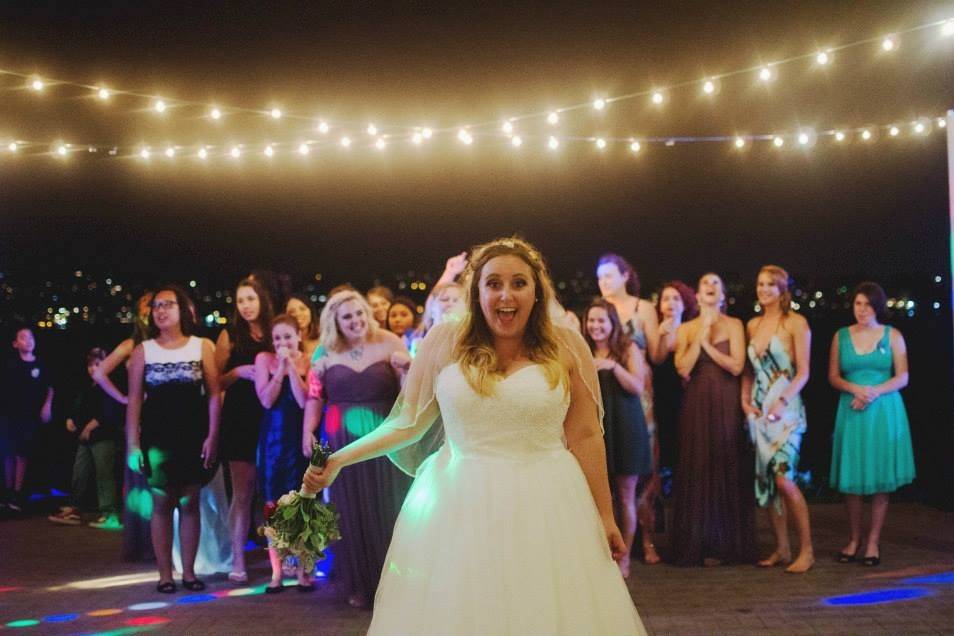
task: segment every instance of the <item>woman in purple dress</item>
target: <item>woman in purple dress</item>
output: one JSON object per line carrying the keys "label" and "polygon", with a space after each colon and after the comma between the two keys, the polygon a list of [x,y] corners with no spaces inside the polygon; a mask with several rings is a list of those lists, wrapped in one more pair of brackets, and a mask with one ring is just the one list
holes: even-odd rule
{"label": "woman in purple dress", "polygon": [[[306,401],[302,449],[303,454],[310,455],[318,423],[321,418],[324,434],[333,450],[337,450],[376,429],[388,414],[399,392],[403,377],[410,364],[410,357],[400,337],[379,327],[366,300],[356,291],[341,291],[330,298],[321,315],[321,344],[325,353],[314,364],[310,372],[308,397]],[[341,541],[335,545],[336,557],[332,575],[340,584],[353,607],[368,607],[374,597],[398,514],[412,479],[401,472],[385,456],[364,463],[336,481],[330,490],[330,497],[340,515]]]}
{"label": "woman in purple dress", "polygon": [[677,330],[675,366],[679,375],[688,379],[679,420],[678,459],[674,482],[672,560],[679,565],[717,565],[723,562],[750,563],[755,561],[754,495],[752,486],[754,461],[744,432],[740,399],[740,378],[745,362],[745,337],[742,322],[724,314],[725,293],[722,279],[714,273],[707,273],[700,279],[697,291],[700,313],[699,317],[684,323]]}

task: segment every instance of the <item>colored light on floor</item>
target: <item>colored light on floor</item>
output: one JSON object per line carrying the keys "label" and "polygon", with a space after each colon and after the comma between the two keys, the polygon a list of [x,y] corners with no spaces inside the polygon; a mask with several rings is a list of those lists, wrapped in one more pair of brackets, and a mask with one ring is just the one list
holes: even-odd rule
{"label": "colored light on floor", "polygon": [[178,599],[177,604],[194,604],[212,601],[216,600],[216,596],[212,594],[195,594],[182,597]]}
{"label": "colored light on floor", "polygon": [[77,619],[80,614],[73,613],[69,614],[65,614],[53,615],[42,618],[43,622],[51,623],[55,623],[68,622]]}
{"label": "colored light on floor", "polygon": [[885,589],[849,595],[830,597],[824,600],[826,605],[843,606],[868,605],[902,601],[911,600],[930,595],[931,591],[921,588],[897,588],[895,589]]}
{"label": "colored light on floor", "polygon": [[112,609],[107,609],[95,610],[87,613],[88,616],[95,617],[99,617],[110,616],[122,613],[124,611],[121,609],[110,608]]}
{"label": "colored light on floor", "polygon": [[89,633],[84,636],[125,636],[154,630],[154,626],[144,626],[142,627],[126,627],[108,631]]}
{"label": "colored light on floor", "polygon": [[160,609],[171,605],[167,602],[146,602],[132,605],[127,608],[132,611],[147,611],[156,609]]}
{"label": "colored light on floor", "polygon": [[947,572],[924,576],[911,578],[903,580],[902,583],[909,584],[950,584],[954,583],[954,571],[950,572]]}
{"label": "colored light on floor", "polygon": [[20,589],[19,587],[9,586],[5,586],[7,587],[0,587],[0,593],[9,592],[14,591]]}
{"label": "colored light on floor", "polygon": [[40,621],[33,619],[22,619],[24,620],[19,620],[8,622],[4,625],[7,627],[14,628],[26,627],[30,627],[36,625],[40,623]]}
{"label": "colored light on floor", "polygon": [[264,590],[265,586],[264,585],[254,588],[249,587],[232,590],[228,592],[228,596],[233,597],[237,597],[253,595],[264,594]]}
{"label": "colored light on floor", "polygon": [[172,619],[158,616],[147,616],[127,620],[124,624],[131,626],[147,626],[163,624],[168,622]]}
{"label": "colored light on floor", "polygon": [[220,590],[210,593],[216,598],[224,598],[230,596],[232,590]]}

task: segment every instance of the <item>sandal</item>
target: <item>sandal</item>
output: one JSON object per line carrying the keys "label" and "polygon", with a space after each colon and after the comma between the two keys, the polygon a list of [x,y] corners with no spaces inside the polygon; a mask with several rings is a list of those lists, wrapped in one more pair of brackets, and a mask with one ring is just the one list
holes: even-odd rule
{"label": "sandal", "polygon": [[278,594],[284,591],[284,586],[280,583],[276,586],[267,585],[264,590],[264,594]]}
{"label": "sandal", "polygon": [[228,576],[228,580],[233,583],[241,585],[246,585],[248,582],[248,577],[246,571],[240,572],[230,572]]}
{"label": "sandal", "polygon": [[165,594],[171,594],[176,592],[177,588],[174,582],[170,581],[165,582],[161,582],[157,584],[156,589],[157,592]]}
{"label": "sandal", "polygon": [[855,554],[850,554],[843,552],[838,552],[835,556],[835,560],[839,563],[845,564],[850,563],[856,562],[860,550],[856,550]]}
{"label": "sandal", "polygon": [[183,579],[182,584],[184,588],[190,591],[202,591],[206,589],[206,586],[204,582],[198,579],[188,580]]}

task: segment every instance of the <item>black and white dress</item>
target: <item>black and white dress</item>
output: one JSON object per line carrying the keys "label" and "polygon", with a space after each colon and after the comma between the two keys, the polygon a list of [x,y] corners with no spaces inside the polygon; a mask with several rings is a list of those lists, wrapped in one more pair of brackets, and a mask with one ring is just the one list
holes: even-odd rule
{"label": "black and white dress", "polygon": [[141,425],[141,445],[144,456],[145,473],[151,487],[162,489],[205,484],[213,473],[203,468],[202,445],[209,433],[208,404],[205,388],[202,363],[202,339],[191,335],[185,345],[175,349],[165,349],[152,339],[143,342],[145,358],[144,387],[147,397],[143,406]]}

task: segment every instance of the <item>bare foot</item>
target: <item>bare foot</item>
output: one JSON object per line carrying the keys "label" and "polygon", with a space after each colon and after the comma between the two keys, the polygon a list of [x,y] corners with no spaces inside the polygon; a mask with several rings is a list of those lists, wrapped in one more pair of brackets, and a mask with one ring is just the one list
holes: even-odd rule
{"label": "bare foot", "polygon": [[799,554],[797,558],[789,567],[785,569],[785,572],[790,573],[804,573],[809,571],[814,564],[813,550],[802,550]]}
{"label": "bare foot", "polygon": [[654,565],[660,563],[661,559],[657,552],[652,544],[643,546],[644,552],[644,562],[648,565]]}
{"label": "bare foot", "polygon": [[792,559],[790,550],[783,551],[776,549],[768,558],[758,561],[757,565],[760,567],[771,568],[781,563],[786,564],[790,563]]}

